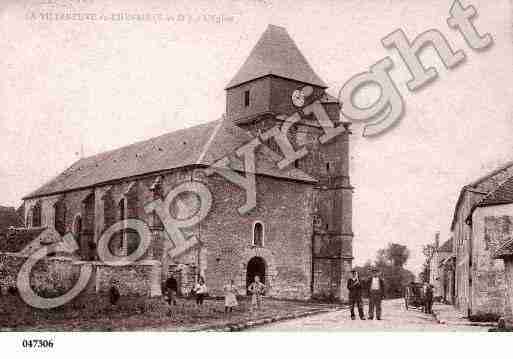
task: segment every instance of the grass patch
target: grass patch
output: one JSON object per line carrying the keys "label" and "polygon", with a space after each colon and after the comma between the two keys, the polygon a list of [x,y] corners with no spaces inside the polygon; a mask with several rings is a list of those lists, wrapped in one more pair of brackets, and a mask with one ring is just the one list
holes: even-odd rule
{"label": "grass patch", "polygon": [[195,301],[190,298],[178,298],[176,307],[168,305],[162,297],[151,298],[135,296],[121,296],[115,305],[111,304],[108,294],[95,294],[76,298],[72,301],[59,308],[42,310],[30,307],[17,296],[9,295],[0,297],[0,328],[4,330],[21,331],[114,331],[137,330],[163,330],[167,331],[184,330],[204,325],[215,325],[238,324],[257,319],[270,318],[287,314],[297,314],[314,309],[333,308],[334,305],[320,303],[285,301],[265,298],[262,310],[250,313],[250,303],[247,297],[240,298],[238,307],[231,313],[224,313],[224,300],[213,298],[208,298],[202,307],[197,307]]}

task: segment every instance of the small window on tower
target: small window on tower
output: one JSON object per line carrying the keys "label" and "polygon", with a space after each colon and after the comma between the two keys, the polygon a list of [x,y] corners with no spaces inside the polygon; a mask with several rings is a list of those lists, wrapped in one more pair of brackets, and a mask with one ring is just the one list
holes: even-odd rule
{"label": "small window on tower", "polygon": [[326,162],[326,171],[329,172],[330,170],[330,163],[328,162]]}
{"label": "small window on tower", "polygon": [[254,222],[253,233],[253,245],[257,247],[263,247],[264,243],[264,233],[263,224],[260,222],[256,222],[255,224]]}
{"label": "small window on tower", "polygon": [[248,107],[250,103],[250,99],[249,94],[250,96],[250,91],[248,90],[244,92],[244,106],[247,107]]}

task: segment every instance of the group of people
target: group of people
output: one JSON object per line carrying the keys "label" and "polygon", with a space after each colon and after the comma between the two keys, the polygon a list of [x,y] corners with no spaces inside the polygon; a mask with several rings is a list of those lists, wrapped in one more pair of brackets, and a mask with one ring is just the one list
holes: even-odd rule
{"label": "group of people", "polygon": [[[253,281],[247,288],[251,298],[251,303],[250,310],[261,309],[263,296],[265,295],[266,287],[264,283],[262,283],[259,276],[255,276]],[[237,296],[240,295],[233,279],[232,279],[223,287],[224,299],[225,313],[231,313],[234,308],[238,306]],[[176,299],[178,291],[178,284],[176,280],[172,275],[164,282],[164,295],[169,305],[176,305]],[[191,291],[191,295],[195,297],[197,307],[203,306],[204,300],[208,294],[208,290],[204,278],[200,276]]]}
{"label": "group of people", "polygon": [[[255,276],[253,282],[248,286],[247,290],[251,297],[251,303],[250,310],[253,311],[256,309],[261,309],[263,296],[265,295],[266,287],[264,283],[262,283],[259,276]],[[225,313],[232,312],[234,308],[238,306],[237,295],[239,294],[237,288],[233,279],[223,288],[224,293]]]}
{"label": "group of people", "polygon": [[[359,316],[361,320],[365,320],[362,296],[364,290],[367,290],[369,295],[369,300],[368,319],[372,320],[375,318],[381,321],[382,310],[381,303],[385,296],[385,285],[384,281],[380,276],[378,269],[373,269],[370,279],[361,280],[357,271],[355,270],[351,270],[351,278],[348,279],[347,283],[347,287],[349,291],[350,313],[352,320],[355,320],[355,306],[357,307]],[[433,290],[433,286],[426,281],[422,286],[420,295],[422,302],[423,313],[431,314],[434,296]]]}
{"label": "group of people", "polygon": [[360,279],[357,271],[353,270],[351,272],[351,278],[348,279],[347,283],[347,287],[349,291],[350,312],[352,320],[355,320],[355,306],[357,307],[359,316],[361,320],[365,320],[362,296],[364,290],[368,290],[369,298],[368,319],[371,320],[376,319],[381,321],[382,313],[381,303],[385,296],[385,287],[384,280],[381,278],[377,269],[373,269],[371,277],[368,279]]}

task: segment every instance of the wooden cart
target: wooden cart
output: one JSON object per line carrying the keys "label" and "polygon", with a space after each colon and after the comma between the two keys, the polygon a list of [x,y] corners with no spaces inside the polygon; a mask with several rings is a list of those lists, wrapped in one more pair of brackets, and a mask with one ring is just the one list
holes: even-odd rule
{"label": "wooden cart", "polygon": [[424,303],[423,304],[422,291],[422,284],[418,283],[412,282],[405,287],[404,293],[405,307],[407,311],[410,307],[418,308],[422,308]]}

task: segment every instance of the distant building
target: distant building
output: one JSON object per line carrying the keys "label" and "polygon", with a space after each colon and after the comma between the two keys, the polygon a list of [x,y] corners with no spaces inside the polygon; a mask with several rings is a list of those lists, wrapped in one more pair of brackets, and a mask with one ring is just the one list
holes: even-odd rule
{"label": "distant building", "polygon": [[434,248],[429,261],[429,277],[427,280],[430,284],[434,286],[434,294],[436,297],[437,288],[437,284],[439,276],[438,269],[438,263],[439,263],[438,259],[439,237],[439,232],[437,232],[435,236],[435,240],[433,246]]}
{"label": "distant building", "polygon": [[[490,209],[486,209],[485,200],[505,181],[513,176],[513,161],[504,166],[465,186],[461,190],[453,215],[451,229],[453,236],[455,276],[454,304],[467,314],[488,313],[502,314],[504,307],[504,300],[506,292],[504,265],[501,260],[494,259],[488,236],[484,234],[484,224],[486,220],[489,225],[495,220],[487,219]],[[483,208],[476,212],[475,208]]]}
{"label": "distant building", "polygon": [[453,245],[453,239],[451,238],[440,246],[439,251],[439,288],[440,292],[439,295],[442,301],[446,303],[454,303],[455,291],[455,257]]}
{"label": "distant building", "polygon": [[434,246],[434,250],[431,258],[429,262],[429,282],[434,288],[434,297],[437,298],[446,300],[446,281],[448,278],[444,264],[448,258],[452,256],[452,238],[448,240],[441,245],[439,243],[439,233],[437,233],[435,239]]}

